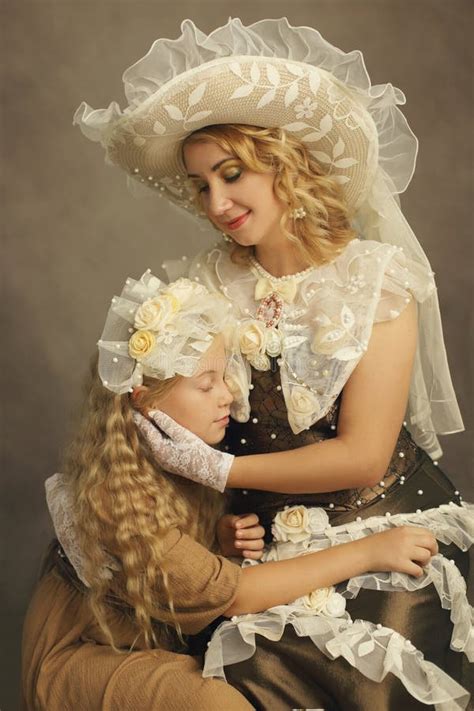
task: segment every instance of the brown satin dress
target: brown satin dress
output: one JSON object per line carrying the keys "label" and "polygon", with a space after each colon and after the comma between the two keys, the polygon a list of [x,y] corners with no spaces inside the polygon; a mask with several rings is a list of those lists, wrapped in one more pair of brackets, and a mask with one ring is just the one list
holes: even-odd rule
{"label": "brown satin dress", "polygon": [[[316,648],[309,638],[298,638],[292,628],[287,628],[280,642],[258,637],[255,655],[243,662],[225,667],[227,681],[242,692],[259,711],[287,711],[291,709],[323,709],[327,711],[412,711],[428,708],[412,697],[397,678],[389,673],[381,683],[372,682],[343,659],[331,660]],[[452,484],[425,452],[414,443],[407,429],[403,426],[390,464],[382,482],[376,487],[315,494],[282,494],[253,490],[234,490],[230,507],[234,513],[256,512],[265,528],[267,540],[271,539],[270,525],[275,514],[285,506],[300,504],[324,507],[332,525],[347,523],[360,515],[365,518],[390,512],[395,514],[427,509],[461,499]],[[449,650],[452,628],[448,610],[442,610],[434,585],[415,592],[387,592],[361,590],[355,599],[347,601],[347,610],[353,619],[368,620],[394,629],[408,639],[434,663],[467,688],[467,664],[464,655]],[[231,422],[224,445],[233,453],[239,455],[289,450],[336,436],[340,396],[327,414],[307,431],[294,435],[289,427],[286,409],[280,385],[279,372],[277,368],[268,371],[252,373],[254,387],[250,394],[251,415],[248,423]],[[469,558],[456,547],[440,545],[440,552],[454,561],[467,580]]]}

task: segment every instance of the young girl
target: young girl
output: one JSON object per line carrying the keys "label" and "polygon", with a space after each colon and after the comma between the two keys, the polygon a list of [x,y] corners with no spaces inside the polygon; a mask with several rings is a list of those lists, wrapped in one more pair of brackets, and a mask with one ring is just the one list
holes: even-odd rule
{"label": "young girl", "polygon": [[[123,74],[130,104],[123,114],[115,103],[99,112],[82,103],[74,117],[87,137],[102,143],[110,161],[125,169],[132,185],[147,187],[199,218],[206,217],[226,239],[195,259],[187,275],[228,298],[239,324],[237,336],[250,376],[230,379],[234,400],[226,445],[237,458],[223,461],[215,451],[205,454],[196,442],[200,465],[193,469],[194,447],[188,436],[158,413],[153,419],[170,434],[170,440],[141,422],[159,461],[177,473],[220,488],[231,487],[234,511],[255,511],[270,536],[271,521],[286,506],[323,506],[333,527],[347,526],[346,536],[370,529],[372,518],[398,516],[398,522],[439,521],[465,549],[472,537],[461,495],[437,467],[441,449],[436,435],[461,431],[463,426],[449,374],[433,275],[426,257],[400,210],[398,194],[405,190],[413,174],[418,144],[398,106],[406,99],[392,84],[372,86],[360,52],[342,53],[309,27],[292,28],[286,20],[263,20],[245,28],[239,20],[232,20],[207,36],[187,20],[177,41],[157,40],[148,54]],[[318,656],[286,629],[281,642],[273,643],[274,627],[267,617],[257,619],[256,653],[247,662],[248,646],[227,626],[231,647],[223,650],[223,662],[242,660],[228,669],[233,681],[250,694],[257,671],[270,708],[279,708],[282,678],[292,690],[293,705],[353,708],[419,707],[420,703],[436,703],[410,675],[416,664],[413,660],[401,670],[408,693],[390,674],[385,680],[368,648],[346,645],[345,659],[327,660],[323,652]],[[400,592],[393,579],[361,591],[347,606],[351,614],[405,635],[435,663],[461,679],[461,660],[455,648],[470,654],[470,613],[466,613],[461,647],[457,643],[458,629],[440,607],[437,590],[424,579]],[[460,590],[469,570],[466,551],[450,546],[442,552],[454,562]],[[347,663],[365,668],[380,685],[352,673]],[[235,625],[247,639],[250,632],[237,621]],[[315,664],[322,674],[310,685]],[[175,264],[168,265],[172,279],[179,275]],[[179,459],[185,441],[187,457]],[[447,690],[445,700],[456,702]]]}
{"label": "young girl", "polygon": [[[256,612],[286,603],[369,570],[399,571],[418,577],[439,548],[433,535],[428,529],[403,527],[298,558],[243,569],[220,555],[215,544],[215,526],[223,507],[220,493],[160,470],[135,424],[139,412],[152,414],[157,407],[184,426],[206,451],[224,437],[232,398],[223,376],[245,367],[238,352],[225,355],[223,331],[229,322],[228,302],[187,279],[166,286],[148,272],[138,281],[128,279],[120,297],[114,297],[99,345],[98,367],[94,364],[84,413],[63,472],[47,480],[48,502],[60,545],[51,549],[46,572],[35,593],[25,621],[23,652],[23,696],[26,709],[185,709],[248,709],[252,707],[236,690],[218,680],[201,678],[200,659],[185,654],[182,639],[200,632],[217,618]],[[237,520],[230,553],[242,540],[249,555],[258,555],[262,532],[250,515]],[[262,707],[255,692],[254,703]]]}

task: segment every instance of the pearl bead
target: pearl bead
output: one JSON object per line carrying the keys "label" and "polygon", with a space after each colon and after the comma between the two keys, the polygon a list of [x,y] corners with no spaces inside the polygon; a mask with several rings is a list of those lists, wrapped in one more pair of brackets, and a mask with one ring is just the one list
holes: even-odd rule
{"label": "pearl bead", "polygon": [[258,418],[253,417],[255,418],[252,419],[252,423],[255,424],[259,423],[258,422]]}
{"label": "pearl bead", "polygon": [[403,426],[406,427],[407,425],[407,421],[403,421]]}
{"label": "pearl bead", "polygon": [[330,503],[329,506],[330,509],[334,509],[334,504],[332,503]]}
{"label": "pearl bead", "polygon": [[423,490],[421,489],[420,488],[417,492],[418,495],[423,495]]}
{"label": "pearl bead", "polygon": [[378,623],[377,622],[376,627],[378,630],[382,629],[382,625],[381,623]]}
{"label": "pearl bead", "polygon": [[115,357],[112,359],[114,363],[118,363],[118,359],[119,358]]}
{"label": "pearl bead", "polygon": [[133,333],[134,329],[130,327],[129,329],[128,327],[128,333]]}
{"label": "pearl bead", "polygon": [[276,439],[277,435],[275,433],[271,433],[271,435],[270,436],[272,440]]}
{"label": "pearl bead", "polygon": [[382,500],[383,499],[385,498],[385,494],[383,492],[381,495]]}
{"label": "pearl bead", "polygon": [[459,491],[457,490],[453,493],[457,496],[459,496]]}
{"label": "pearl bead", "polygon": [[249,390],[253,390],[254,389],[254,385],[253,384],[249,384]]}
{"label": "pearl bead", "polygon": [[106,380],[103,381],[104,386],[107,386],[108,385],[108,381]]}
{"label": "pearl bead", "polygon": [[277,391],[281,391],[282,388],[281,385],[277,385],[276,387]]}
{"label": "pearl bead", "polygon": [[417,510],[416,508],[416,514],[421,514],[422,512],[421,513],[421,509],[418,508]]}
{"label": "pearl bead", "polygon": [[400,479],[403,483],[405,480],[405,476],[403,475],[401,475]]}
{"label": "pearl bead", "polygon": [[332,430],[336,430],[336,425],[331,425],[330,428]]}
{"label": "pearl bead", "polygon": [[137,168],[134,168],[133,172],[135,173],[133,174],[138,174],[139,172],[139,168],[135,167]]}
{"label": "pearl bead", "polygon": [[434,466],[438,466],[438,461],[436,460],[434,460],[433,463]]}
{"label": "pearl bead", "polygon": [[360,499],[358,500],[357,500],[356,504],[357,506],[361,506],[362,502]]}
{"label": "pearl bead", "polygon": [[246,444],[247,440],[244,438],[243,438],[240,440],[241,444]]}
{"label": "pearl bead", "polygon": [[355,520],[357,521],[355,522],[361,522],[362,520],[363,519],[359,516],[357,516]]}
{"label": "pearl bead", "polygon": [[379,483],[381,487],[385,487],[385,483],[384,481],[380,481]]}
{"label": "pearl bead", "polygon": [[245,495],[249,494],[248,493],[248,490],[242,490],[242,494]]}
{"label": "pearl bead", "polygon": [[398,456],[401,458],[405,458],[403,457],[405,456],[403,452],[399,452]]}
{"label": "pearl bead", "polygon": [[391,517],[391,513],[390,512],[386,512],[385,515],[388,519],[389,518]]}

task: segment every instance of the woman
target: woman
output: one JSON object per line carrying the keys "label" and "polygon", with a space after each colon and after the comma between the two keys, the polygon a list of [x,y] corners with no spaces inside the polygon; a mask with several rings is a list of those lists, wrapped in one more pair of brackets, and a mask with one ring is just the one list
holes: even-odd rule
{"label": "woman", "polygon": [[[249,709],[253,707],[236,690],[218,680],[202,679],[199,640],[192,638],[220,616],[255,612],[290,601],[369,569],[395,570],[419,577],[439,548],[431,531],[421,528],[398,528],[307,556],[243,570],[220,554],[215,543],[216,522],[222,511],[222,497],[214,491],[162,471],[156,465],[135,424],[137,414],[158,407],[181,422],[203,446],[214,445],[224,437],[232,397],[223,378],[228,364],[221,332],[230,316],[226,301],[185,279],[166,286],[148,272],[138,282],[129,278],[120,297],[114,297],[101,340],[98,368],[94,362],[83,418],[69,453],[64,473],[46,481],[48,502],[60,544],[53,543],[44,575],[34,595],[25,621],[23,653],[23,695],[26,709],[221,709]],[[239,543],[250,557],[258,558],[262,531],[251,516],[240,517],[230,538],[228,520],[220,525],[220,540],[229,554],[239,554]],[[325,592],[328,620],[332,619],[328,602],[337,597],[329,587]],[[234,370],[240,356],[234,353]]]}
{"label": "woman", "polygon": [[[234,401],[228,447],[238,457],[224,469],[217,455],[210,453],[202,482],[237,489],[233,503],[242,510],[256,510],[266,528],[281,506],[303,503],[324,506],[333,525],[381,514],[408,514],[462,500],[436,465],[441,452],[436,434],[461,430],[462,424],[447,367],[433,278],[428,262],[399,209],[396,194],[405,190],[413,171],[417,143],[398,107],[405,97],[390,85],[371,87],[360,53],[342,54],[309,28],[291,28],[285,20],[263,21],[246,28],[236,19],[206,37],[187,21],[178,41],[157,40],[147,55],[124,73],[130,105],[123,117],[116,104],[99,113],[82,104],[74,119],[89,138],[102,141],[110,160],[125,169],[130,176],[189,211],[203,213],[237,245],[217,247],[196,260],[188,274],[228,296],[240,321],[238,342],[252,369],[250,381],[232,379]],[[255,668],[268,691],[268,707],[279,708],[279,680],[290,676],[293,705],[362,708],[375,698],[377,708],[420,707],[391,677],[376,686],[349,674],[346,662],[319,659],[319,691],[307,688],[315,656],[307,655],[298,667],[299,680],[293,679],[281,642],[275,648],[263,638],[251,660],[230,666],[231,679],[248,694],[255,682]],[[434,589],[401,594],[392,587],[383,593],[364,590],[348,607],[350,612],[406,634],[430,659],[460,678],[460,659],[450,651],[451,624],[439,609]],[[161,462],[167,463],[174,450],[156,429],[148,435]],[[285,630],[286,649],[306,655],[307,645],[293,643],[290,630]],[[155,421],[174,435],[177,446],[183,434],[158,415]],[[466,554],[452,552],[459,569],[467,574]],[[435,639],[428,631],[435,618],[439,632]]]}

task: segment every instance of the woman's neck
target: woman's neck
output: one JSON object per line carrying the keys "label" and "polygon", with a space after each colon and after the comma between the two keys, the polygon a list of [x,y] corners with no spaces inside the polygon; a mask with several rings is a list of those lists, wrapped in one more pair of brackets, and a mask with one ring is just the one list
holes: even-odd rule
{"label": "woman's neck", "polygon": [[307,269],[311,264],[302,258],[295,246],[291,244],[287,238],[277,242],[279,243],[268,246],[261,244],[255,245],[255,258],[264,269],[270,274],[277,278],[298,273]]}

